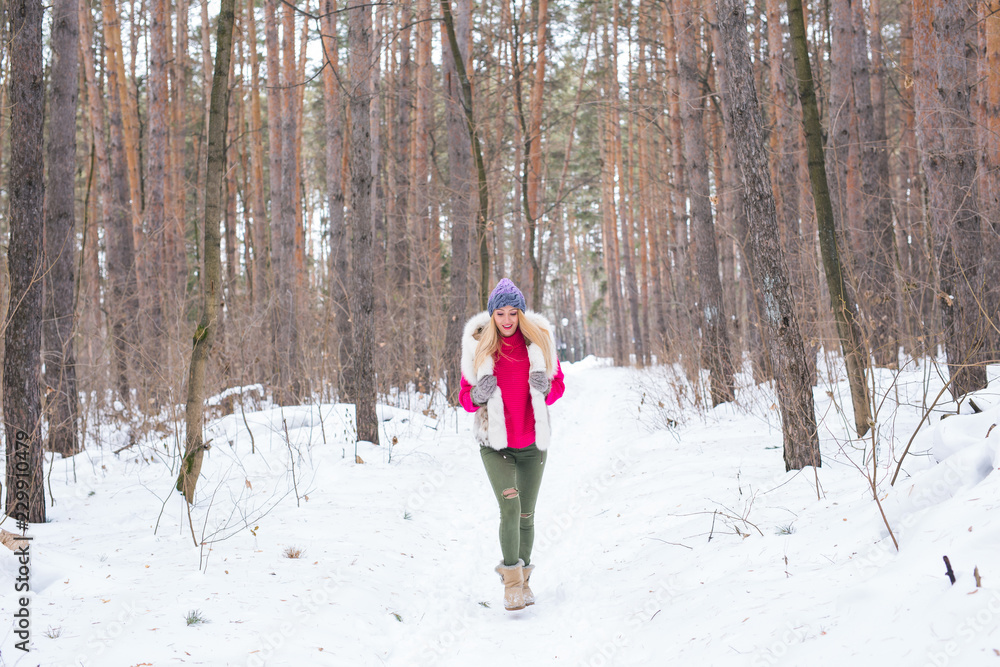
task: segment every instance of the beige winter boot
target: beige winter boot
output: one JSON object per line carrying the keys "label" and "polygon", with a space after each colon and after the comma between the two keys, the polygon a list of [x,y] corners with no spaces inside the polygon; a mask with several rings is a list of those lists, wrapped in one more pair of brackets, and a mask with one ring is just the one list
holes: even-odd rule
{"label": "beige winter boot", "polygon": [[523,591],[523,584],[524,580],[523,571],[523,560],[519,559],[517,564],[510,566],[505,566],[502,561],[494,570],[500,575],[504,586],[504,605],[507,610],[519,610],[525,608],[525,603]]}
{"label": "beige winter boot", "polygon": [[529,580],[535,566],[533,565],[527,565],[523,567],[524,580],[522,589],[524,600],[526,606],[533,605],[535,602],[534,596],[529,586]]}

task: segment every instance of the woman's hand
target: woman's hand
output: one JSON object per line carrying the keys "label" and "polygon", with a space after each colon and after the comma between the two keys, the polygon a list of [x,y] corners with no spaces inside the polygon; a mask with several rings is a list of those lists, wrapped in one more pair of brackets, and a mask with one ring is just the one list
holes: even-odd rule
{"label": "woman's hand", "polygon": [[547,396],[551,388],[551,382],[547,375],[544,371],[534,371],[529,374],[529,385],[544,395]]}
{"label": "woman's hand", "polygon": [[474,404],[478,406],[482,406],[486,404],[495,391],[497,384],[495,375],[486,375],[480,379],[478,383],[472,388],[470,396]]}

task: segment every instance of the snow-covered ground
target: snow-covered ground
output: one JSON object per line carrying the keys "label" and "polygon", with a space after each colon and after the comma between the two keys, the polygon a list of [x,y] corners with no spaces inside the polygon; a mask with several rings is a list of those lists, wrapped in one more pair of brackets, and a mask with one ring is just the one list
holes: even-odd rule
{"label": "snow-covered ground", "polygon": [[[785,473],[775,400],[765,387],[743,389],[737,404],[708,409],[688,405],[692,395],[663,388],[665,372],[614,368],[592,358],[565,366],[567,392],[552,409],[554,440],[536,512],[533,588],[538,604],[518,612],[505,612],[498,575],[497,508],[471,435],[471,414],[422,405],[382,408],[384,447],[351,444],[350,409],[340,404],[276,408],[212,419],[206,431],[212,440],[191,518],[173,486],[177,463],[172,438],[154,431],[142,443],[115,454],[127,437],[107,430],[75,458],[53,464],[49,523],[31,527],[31,653],[16,650],[13,623],[17,564],[11,551],[0,549],[3,627],[1,665],[447,665],[484,667],[522,665],[1000,665],[1000,525],[1000,428],[1000,391],[981,393],[982,414],[939,419],[956,405],[940,403],[913,442],[895,487],[888,483],[898,458],[942,384],[934,369],[911,362],[898,377],[885,370],[878,375],[878,494],[899,546],[898,554],[873,498],[870,480],[872,439],[850,440],[847,388],[823,373],[816,394],[823,460],[821,469]],[[949,556],[958,581],[946,578],[943,555]],[[674,394],[686,405],[652,406]],[[665,414],[678,424],[662,429]]]}

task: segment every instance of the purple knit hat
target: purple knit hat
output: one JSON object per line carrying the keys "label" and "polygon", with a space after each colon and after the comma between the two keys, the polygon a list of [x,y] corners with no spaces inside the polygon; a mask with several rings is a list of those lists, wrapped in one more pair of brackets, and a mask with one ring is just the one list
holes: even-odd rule
{"label": "purple knit hat", "polygon": [[512,306],[522,311],[526,311],[526,303],[522,292],[515,286],[513,282],[506,278],[502,278],[497,284],[490,294],[488,301],[487,309],[490,315],[498,308]]}

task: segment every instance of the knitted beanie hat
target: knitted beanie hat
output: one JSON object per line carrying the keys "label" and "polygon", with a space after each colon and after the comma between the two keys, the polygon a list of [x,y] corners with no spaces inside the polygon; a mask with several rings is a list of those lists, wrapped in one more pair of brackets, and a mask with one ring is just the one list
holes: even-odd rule
{"label": "knitted beanie hat", "polygon": [[490,315],[498,308],[512,306],[522,311],[526,311],[526,305],[524,297],[521,291],[515,286],[513,282],[506,278],[502,278],[497,284],[490,294],[488,301],[487,309]]}

